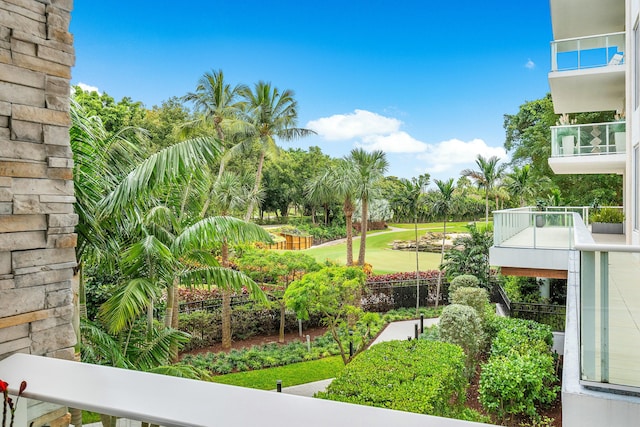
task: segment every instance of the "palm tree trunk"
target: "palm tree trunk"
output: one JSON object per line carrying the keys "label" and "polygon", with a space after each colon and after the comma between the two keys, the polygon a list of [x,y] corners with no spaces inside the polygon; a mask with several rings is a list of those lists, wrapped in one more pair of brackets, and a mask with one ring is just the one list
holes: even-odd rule
{"label": "palm tree trunk", "polygon": [[415,243],[416,269],[416,316],[419,311],[419,299],[420,295],[419,286],[419,243],[418,237],[417,220],[417,208],[414,214],[414,221]]}
{"label": "palm tree trunk", "polygon": [[[231,348],[232,337],[231,334],[231,299],[232,291],[225,286],[222,290],[222,348],[226,350]],[[225,238],[221,246],[221,250],[222,266],[226,268],[228,265],[228,256],[229,247]]]}
{"label": "palm tree trunk", "polygon": [[170,328],[172,324],[173,316],[173,308],[175,304],[175,277],[174,280],[174,285],[168,286],[167,289],[167,302],[164,319],[164,327]]}
{"label": "palm tree trunk", "polygon": [[[263,150],[260,155],[256,176],[255,184],[253,190],[253,195],[257,194],[259,190],[261,179],[262,170],[265,156],[265,151]],[[249,221],[252,215],[255,204],[255,197],[251,197],[244,220],[245,222]]]}
{"label": "palm tree trunk", "polygon": [[364,266],[365,260],[366,243],[366,239],[368,224],[368,201],[366,197],[363,197],[361,201],[362,210],[361,221],[361,235],[359,252],[358,261],[358,266]]}
{"label": "palm tree trunk", "polygon": [[440,296],[442,279],[442,266],[444,259],[444,250],[446,238],[446,217],[447,213],[445,211],[445,217],[443,223],[443,237],[441,249],[441,256],[440,265],[438,268],[438,278],[436,292],[436,296],[435,307],[438,308]]}
{"label": "palm tree trunk", "polygon": [[353,266],[353,221],[352,217],[353,213],[353,208],[350,201],[345,200],[344,206],[343,208],[345,216],[346,228],[346,252],[346,262],[347,266]]}
{"label": "palm tree trunk", "polygon": [[488,211],[489,207],[488,198],[489,193],[487,188],[485,191],[485,223],[488,224]]}

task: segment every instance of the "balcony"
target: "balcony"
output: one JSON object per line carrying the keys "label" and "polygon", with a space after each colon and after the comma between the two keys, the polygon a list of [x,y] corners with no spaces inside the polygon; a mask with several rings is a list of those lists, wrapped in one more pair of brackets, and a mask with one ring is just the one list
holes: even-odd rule
{"label": "balcony", "polygon": [[610,33],[624,30],[625,22],[625,0],[550,0],[550,8],[552,23],[552,27],[554,39],[562,39],[586,36],[596,34]]}
{"label": "balcony", "polygon": [[578,211],[583,215],[588,215],[584,208],[559,208],[555,211],[551,210],[542,212],[537,211],[535,207],[525,207],[494,212],[494,244],[490,249],[490,264],[502,267],[506,274],[518,275],[524,271],[525,275],[531,274],[539,277],[566,278],[569,251],[574,249],[573,244],[573,212]]}
{"label": "balcony", "polygon": [[549,160],[549,164],[553,171],[558,174],[607,173],[623,174],[625,168],[626,156],[626,122],[620,120],[619,122],[556,126],[551,127],[551,156]]}
{"label": "balcony", "polygon": [[548,76],[555,111],[560,114],[594,111],[624,110],[625,80],[625,32],[618,32],[593,36],[556,40],[551,43],[551,71]]}

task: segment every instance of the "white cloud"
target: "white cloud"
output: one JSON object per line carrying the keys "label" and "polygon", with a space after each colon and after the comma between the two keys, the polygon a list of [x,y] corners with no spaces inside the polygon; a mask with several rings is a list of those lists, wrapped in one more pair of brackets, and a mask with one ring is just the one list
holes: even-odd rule
{"label": "white cloud", "polygon": [[381,150],[388,153],[418,153],[425,152],[429,146],[425,143],[417,140],[404,131],[399,131],[386,135],[371,135],[363,137],[361,143],[356,143],[356,145],[370,151],[377,150]]}
{"label": "white cloud", "polygon": [[81,82],[76,85],[78,86],[84,91],[93,92],[97,92],[98,94],[102,94],[101,93],[98,88],[99,87],[89,85]]}
{"label": "white cloud", "polygon": [[529,60],[525,63],[525,67],[528,69],[534,69],[536,65],[531,59],[527,59]]}
{"label": "white cloud", "polygon": [[488,146],[482,139],[474,139],[467,142],[456,139],[449,140],[440,142],[434,145],[430,145],[428,151],[418,157],[427,162],[427,171],[437,173],[447,171],[454,171],[454,168],[467,167],[475,162],[478,155],[482,155],[486,158],[496,156],[501,159],[505,159],[507,154],[503,147],[494,147]]}
{"label": "white cloud", "polygon": [[315,131],[328,141],[346,140],[356,138],[360,138],[377,135],[385,135],[398,131],[402,122],[394,118],[385,117],[365,110],[360,110],[356,109],[352,114],[339,114],[310,121],[306,125],[306,127]]}

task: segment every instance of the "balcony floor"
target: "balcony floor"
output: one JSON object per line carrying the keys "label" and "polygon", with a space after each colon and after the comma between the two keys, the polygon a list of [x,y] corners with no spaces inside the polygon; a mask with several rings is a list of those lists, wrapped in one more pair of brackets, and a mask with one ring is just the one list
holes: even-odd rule
{"label": "balcony floor", "polygon": [[543,227],[529,227],[501,243],[499,247],[541,248],[554,249],[568,249],[572,243],[571,228],[558,226],[547,226]]}

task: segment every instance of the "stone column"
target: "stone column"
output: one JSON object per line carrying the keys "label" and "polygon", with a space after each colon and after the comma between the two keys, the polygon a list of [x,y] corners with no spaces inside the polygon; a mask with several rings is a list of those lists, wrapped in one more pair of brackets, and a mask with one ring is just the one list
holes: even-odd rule
{"label": "stone column", "polygon": [[71,67],[74,63],[73,37],[68,31],[73,0],[0,0],[0,359],[17,352],[73,359],[73,347],[76,341],[72,325],[73,310],[71,282],[76,264],[75,251],[77,236],[74,231],[78,218],[74,211],[73,160],[69,138],[70,117],[69,108]]}

